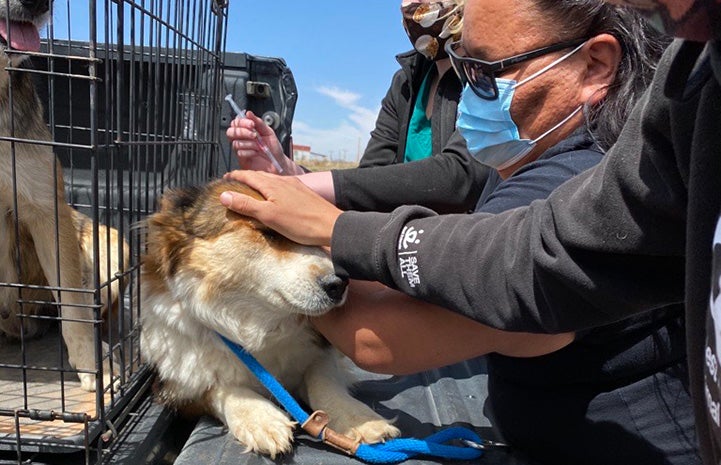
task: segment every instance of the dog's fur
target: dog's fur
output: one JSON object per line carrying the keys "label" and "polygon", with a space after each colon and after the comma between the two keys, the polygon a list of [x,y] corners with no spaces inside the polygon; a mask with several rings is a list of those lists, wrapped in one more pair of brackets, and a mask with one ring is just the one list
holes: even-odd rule
{"label": "dog's fur", "polygon": [[336,364],[340,356],[312,327],[306,317],[320,315],[341,304],[345,297],[345,283],[335,275],[329,256],[320,248],[303,246],[290,241],[257,222],[229,211],[218,202],[222,191],[233,190],[261,198],[247,186],[234,182],[216,181],[206,186],[169,191],[162,198],[159,211],[147,219],[147,253],[143,261],[141,285],[142,312],[141,354],[159,372],[161,401],[179,407],[192,404],[222,420],[236,438],[250,450],[273,456],[290,451],[294,424],[283,411],[268,399],[265,390],[245,367],[224,345],[217,332],[239,344],[256,357],[287,389],[302,396],[313,409],[321,409],[330,413],[332,429],[364,442],[376,442],[398,435],[398,430],[368,407],[349,395],[344,377]]}
{"label": "dog's fur", "polygon": [[[53,299],[52,293],[41,287],[48,287],[48,282],[38,259],[32,235],[25,225],[19,224],[19,241],[15,235],[15,221],[14,214],[8,211],[0,230],[7,235],[7,244],[13,261],[9,266],[13,270],[17,269],[16,256],[21,258],[19,278],[15,282],[24,285],[31,285],[22,290],[22,314],[33,316],[56,316],[57,312],[50,303]],[[20,339],[22,331],[24,338],[35,338],[43,335],[52,323],[52,319],[36,318],[26,318],[22,323],[18,315],[21,308],[17,301],[17,290],[12,296],[9,292],[5,302],[0,288],[0,333],[12,340]],[[116,229],[98,224],[99,245],[99,283],[105,283],[110,279],[109,270],[116,272],[122,269],[128,269],[130,261],[129,246]],[[80,248],[81,288],[92,289],[94,272],[93,255],[93,222],[89,217],[73,209],[71,213]],[[110,283],[110,293],[104,291],[99,293],[102,308],[101,317],[105,320],[117,318],[119,300],[128,281],[122,277]],[[122,247],[123,258],[118,258],[118,247]],[[0,265],[0,269],[4,269],[7,265]],[[123,268],[119,265],[122,259]]]}
{"label": "dog's fur", "polygon": [[[80,289],[92,284],[92,221],[66,204],[61,168],[49,145],[0,141],[0,282]],[[78,370],[96,370],[93,325],[78,320],[93,321],[92,294],[66,291],[60,293],[31,288],[22,289],[22,301],[37,302],[18,305],[18,289],[4,285],[0,290],[0,332],[12,338],[20,336],[21,326],[18,314],[38,315],[58,312],[39,302],[61,302],[62,335],[68,350],[69,363]],[[36,141],[49,141],[51,136],[43,119],[43,110],[29,72],[8,72],[5,67],[22,65],[27,56],[15,52],[6,54],[6,38],[0,38],[0,135]],[[40,28],[48,18],[48,0],[33,2],[14,0],[0,0],[0,20],[4,27],[7,13],[12,21],[31,23]],[[128,264],[128,247],[114,229],[109,232],[112,240],[111,251],[105,246],[106,228],[100,224],[100,259],[104,265],[110,259],[114,270],[120,270],[117,247],[123,247],[123,260]],[[21,327],[27,337],[40,335],[46,326],[42,320],[25,318]],[[95,376],[88,373],[79,373],[82,388],[95,390]],[[116,281],[112,288],[113,295],[108,303],[105,295],[101,297],[108,307],[121,291],[122,281]],[[100,266],[101,280],[108,279],[106,266]],[[106,362],[105,370],[106,382],[111,378]],[[10,99],[12,87],[12,106]]]}

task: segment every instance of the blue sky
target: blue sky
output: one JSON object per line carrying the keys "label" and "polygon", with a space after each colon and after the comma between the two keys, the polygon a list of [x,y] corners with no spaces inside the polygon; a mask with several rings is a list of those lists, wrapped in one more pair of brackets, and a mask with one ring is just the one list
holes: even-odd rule
{"label": "blue sky", "polygon": [[339,0],[309,1],[266,0],[261,2],[230,0],[227,50],[265,56],[276,56],[284,58],[294,74],[299,96],[294,118],[293,135],[295,143],[311,146],[313,151],[330,155],[334,158],[356,159],[359,145],[362,153],[393,74],[399,68],[394,55],[412,48],[401,24],[400,0],[366,0],[351,2]]}

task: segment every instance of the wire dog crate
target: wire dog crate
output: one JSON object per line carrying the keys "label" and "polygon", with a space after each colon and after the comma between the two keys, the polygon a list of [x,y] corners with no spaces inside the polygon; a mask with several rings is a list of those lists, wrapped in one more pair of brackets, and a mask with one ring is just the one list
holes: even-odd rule
{"label": "wire dog crate", "polygon": [[[109,0],[78,2],[67,0],[0,0],[0,21],[6,22],[5,33],[17,32],[9,24],[16,4],[50,11],[40,51],[20,52],[8,36],[6,56],[29,55],[31,59],[20,63],[10,60],[0,75],[8,77],[9,129],[0,133],[0,168],[9,166],[5,187],[0,173],[0,223],[13,241],[0,250],[0,285],[0,389],[0,461],[7,456],[14,463],[25,463],[28,455],[42,452],[83,454],[85,464],[102,463],[103,450],[132,407],[149,388],[150,376],[139,357],[138,301],[142,232],[135,225],[154,209],[156,199],[168,187],[202,183],[217,174],[219,150],[219,116],[222,106],[222,66],[227,18],[225,0]],[[27,173],[26,155],[33,151],[56,157],[61,166],[50,163],[56,195],[51,208],[40,216],[48,217],[55,243],[48,247],[24,220],[23,207],[33,200],[33,173]],[[26,101],[19,85],[30,75],[45,111],[42,116],[50,136],[34,138],[22,116],[39,108],[17,108]],[[80,284],[70,287],[64,246],[68,234],[61,229],[66,204],[73,208],[72,243],[80,245]],[[82,348],[89,351],[93,366],[74,368],[69,361],[69,349],[64,339],[77,337],[76,332],[92,334],[92,344]],[[43,266],[40,274],[26,266],[29,255],[45,255],[54,250],[54,274]],[[93,391],[82,387],[79,375],[94,377]],[[14,319],[17,333],[2,330],[9,319]],[[39,326],[45,334],[30,338]]]}

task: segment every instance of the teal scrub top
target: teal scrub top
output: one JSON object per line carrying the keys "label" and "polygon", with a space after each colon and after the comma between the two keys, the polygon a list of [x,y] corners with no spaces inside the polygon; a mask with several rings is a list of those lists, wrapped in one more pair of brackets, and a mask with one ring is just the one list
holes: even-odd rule
{"label": "teal scrub top", "polygon": [[408,130],[404,158],[404,162],[417,161],[432,156],[432,133],[431,122],[426,115],[426,111],[429,95],[429,86],[431,72],[429,70],[422,82],[415,103]]}

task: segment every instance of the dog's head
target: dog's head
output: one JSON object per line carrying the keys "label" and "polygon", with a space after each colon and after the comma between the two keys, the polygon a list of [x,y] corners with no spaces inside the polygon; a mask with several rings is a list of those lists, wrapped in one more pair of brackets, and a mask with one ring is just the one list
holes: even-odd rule
{"label": "dog's head", "polygon": [[335,275],[332,263],[327,253],[321,248],[304,246],[293,242],[256,221],[228,210],[220,204],[219,197],[222,192],[231,190],[261,198],[258,193],[241,183],[225,181],[215,181],[205,186],[172,190],[165,193],[160,203],[159,211],[147,219],[147,254],[144,260],[144,279],[159,280],[178,298],[183,298],[182,294],[192,293],[193,297],[209,304],[221,302],[223,306],[243,308],[256,307],[264,311],[287,314],[319,315],[342,303],[345,298],[346,282]]}
{"label": "dog's head", "polygon": [[[4,52],[9,46],[16,51],[36,52],[40,50],[40,41],[39,30],[48,20],[51,0],[0,0],[0,51]],[[16,64],[25,59],[26,55],[14,53],[5,58]]]}

